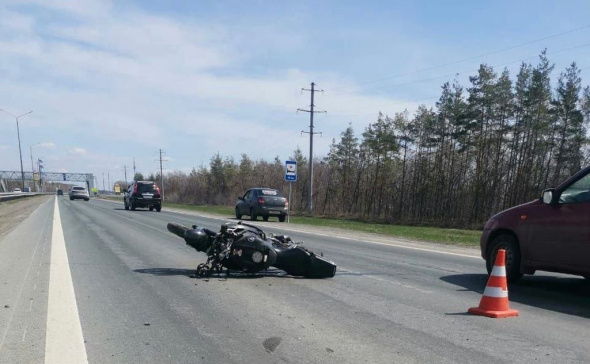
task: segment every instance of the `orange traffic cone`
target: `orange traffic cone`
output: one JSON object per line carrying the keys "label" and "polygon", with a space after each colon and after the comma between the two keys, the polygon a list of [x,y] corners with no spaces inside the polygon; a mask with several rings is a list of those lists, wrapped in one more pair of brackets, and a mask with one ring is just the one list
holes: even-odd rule
{"label": "orange traffic cone", "polygon": [[518,316],[519,312],[517,310],[511,309],[509,307],[505,262],[505,249],[500,249],[497,254],[495,264],[492,271],[480,302],[479,307],[475,307],[469,308],[468,312],[474,314],[495,318],[502,318]]}

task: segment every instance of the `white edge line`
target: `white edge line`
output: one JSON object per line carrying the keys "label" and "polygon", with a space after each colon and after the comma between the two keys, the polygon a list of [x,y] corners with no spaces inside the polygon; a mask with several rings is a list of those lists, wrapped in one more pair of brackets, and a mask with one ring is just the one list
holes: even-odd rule
{"label": "white edge line", "polygon": [[57,195],[55,199],[54,210],[50,268],[49,279],[45,357],[45,364],[89,363],[87,357],[75,294],[60,216]]}
{"label": "white edge line", "polygon": [[[449,252],[433,249],[421,248],[392,243],[386,243],[368,240],[360,240],[348,237],[314,232],[303,232],[298,230],[280,227],[280,230],[290,231],[292,232],[309,234],[340,239],[367,243],[377,245],[395,247],[405,249],[428,252],[432,253],[462,257],[474,259],[482,259],[480,255],[471,255]],[[231,221],[223,218],[214,217],[210,215],[199,215],[189,212],[177,210],[166,210],[169,212],[192,216],[200,216],[223,221]],[[113,203],[119,203],[121,202],[102,199],[97,200]],[[262,226],[266,226],[263,223]]]}

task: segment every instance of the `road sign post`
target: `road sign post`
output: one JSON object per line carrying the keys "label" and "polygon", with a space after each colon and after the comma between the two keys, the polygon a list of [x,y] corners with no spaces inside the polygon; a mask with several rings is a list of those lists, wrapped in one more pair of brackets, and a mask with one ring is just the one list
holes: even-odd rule
{"label": "road sign post", "polygon": [[287,219],[288,224],[290,221],[291,195],[292,191],[292,183],[297,181],[297,162],[295,161],[286,161],[285,164],[285,181],[289,182],[289,201]]}

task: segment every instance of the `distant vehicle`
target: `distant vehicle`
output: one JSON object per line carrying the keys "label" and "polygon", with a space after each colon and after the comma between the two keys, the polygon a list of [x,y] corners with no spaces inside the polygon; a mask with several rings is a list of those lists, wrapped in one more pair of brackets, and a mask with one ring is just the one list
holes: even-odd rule
{"label": "distant vehicle", "polygon": [[137,208],[149,208],[150,211],[155,210],[160,213],[162,204],[160,190],[156,183],[152,181],[134,181],[128,188],[124,197],[124,204],[125,210],[134,210]]}
{"label": "distant vehicle", "polygon": [[19,188],[15,188],[11,191],[14,193],[22,193],[21,189]]}
{"label": "distant vehicle", "polygon": [[80,199],[84,199],[85,201],[89,201],[89,195],[88,190],[84,187],[79,186],[75,186],[71,188],[69,192],[69,196],[70,200]]}
{"label": "distant vehicle", "polygon": [[509,209],[492,216],[486,224],[480,241],[481,253],[486,262],[488,274],[492,269],[497,251],[501,248],[506,249],[506,274],[509,281],[517,280],[524,274],[533,274],[537,270],[558,272],[583,276],[590,280],[590,165],[571,177],[557,187],[544,190],[539,199]]}
{"label": "distant vehicle", "polygon": [[29,193],[31,192],[31,188],[29,187],[24,187],[23,192],[25,193]]}
{"label": "distant vehicle", "polygon": [[62,189],[58,189],[57,191],[57,195],[63,195],[63,190]]}
{"label": "distant vehicle", "polygon": [[288,201],[278,190],[269,188],[251,188],[242,197],[238,197],[238,201],[235,207],[235,215],[237,219],[241,219],[242,215],[249,215],[251,220],[256,220],[258,216],[262,216],[264,221],[268,221],[269,217],[272,216],[278,217],[280,222],[284,222],[288,212]]}

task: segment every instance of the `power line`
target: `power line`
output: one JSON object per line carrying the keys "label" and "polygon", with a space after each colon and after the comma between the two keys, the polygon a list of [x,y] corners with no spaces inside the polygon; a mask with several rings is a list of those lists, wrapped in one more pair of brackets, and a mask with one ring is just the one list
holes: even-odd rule
{"label": "power line", "polygon": [[[529,41],[497,50],[476,55],[464,58],[450,62],[408,72],[378,79],[376,79],[359,83],[356,86],[361,85],[379,82],[413,74],[422,72],[447,66],[495,54],[518,48],[531,44],[573,33],[585,29],[590,28],[590,25],[586,25],[581,27],[558,33],[541,38]],[[349,89],[355,86],[348,86],[344,87],[333,88],[328,91],[345,89]]]}
{"label": "power line", "polygon": [[[404,83],[398,84],[387,85],[375,88],[372,88],[372,90],[378,90],[382,89],[395,87],[406,86],[418,83],[430,81],[441,78],[449,77],[455,75],[464,75],[462,74],[477,72],[479,69],[473,69],[454,73],[456,74],[448,74],[439,76],[435,76],[430,78],[417,80]],[[590,46],[590,43],[583,43],[585,44],[578,45],[571,47],[552,52],[548,52],[547,55],[552,55],[581,48]],[[525,58],[522,58],[501,64],[491,65],[492,67],[496,67],[509,65],[514,63],[521,62],[533,59],[539,57],[537,55]],[[339,95],[338,93],[334,95]]]}
{"label": "power line", "polygon": [[[388,85],[376,88],[372,88],[372,90],[378,90],[388,88],[406,86],[419,83],[431,81],[437,79],[453,76],[458,76],[473,73],[478,71],[478,69],[473,69],[454,73],[456,74],[447,74],[419,80],[398,84]],[[590,42],[562,49],[552,52],[548,52],[547,55],[552,55],[569,51],[590,46]],[[495,65],[490,65],[493,67],[499,67],[509,65],[514,63],[527,61],[538,57],[538,55],[519,59]],[[352,108],[335,110],[335,112],[350,111],[374,108],[370,107]],[[421,100],[415,100],[407,101],[384,105],[380,107],[384,107],[411,102],[422,101]],[[327,117],[343,116],[344,115],[331,114]],[[350,116],[368,115],[370,114],[350,114]],[[425,100],[431,99],[437,97],[429,97]],[[375,114],[373,113],[369,115]]]}

